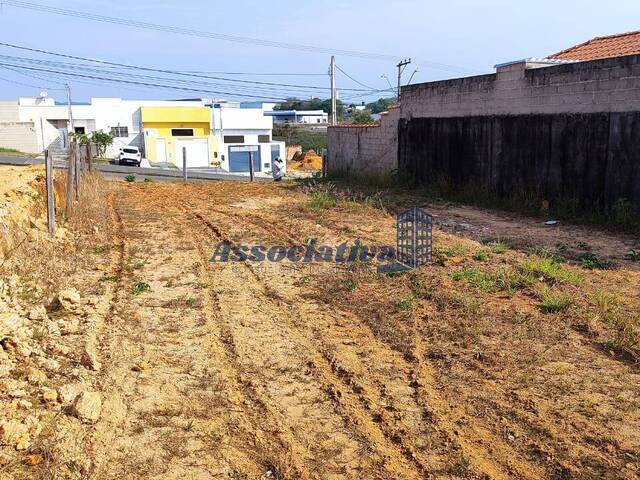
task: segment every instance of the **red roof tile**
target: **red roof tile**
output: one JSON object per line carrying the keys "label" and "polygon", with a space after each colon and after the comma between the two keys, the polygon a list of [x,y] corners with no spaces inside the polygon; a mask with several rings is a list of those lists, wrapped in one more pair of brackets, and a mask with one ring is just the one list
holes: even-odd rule
{"label": "red roof tile", "polygon": [[550,56],[549,58],[563,60],[580,60],[584,61],[601,59],[629,55],[640,54],[640,31],[632,32],[608,36],[598,37]]}

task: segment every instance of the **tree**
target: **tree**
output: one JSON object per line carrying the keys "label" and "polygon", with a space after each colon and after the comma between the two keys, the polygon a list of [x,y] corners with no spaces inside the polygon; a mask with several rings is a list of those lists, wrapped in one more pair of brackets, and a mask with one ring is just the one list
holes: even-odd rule
{"label": "tree", "polygon": [[103,157],[106,152],[107,147],[113,143],[113,138],[111,134],[105,133],[101,131],[94,131],[91,135],[91,142],[96,145],[97,153],[97,157]]}
{"label": "tree", "polygon": [[391,98],[381,98],[374,102],[367,104],[367,109],[371,111],[371,112],[375,114],[383,112],[388,110],[390,106],[395,104],[397,101],[395,97]]}
{"label": "tree", "polygon": [[360,111],[356,111],[352,114],[351,119],[352,123],[357,124],[369,124],[374,123],[374,121],[371,115],[368,111],[358,110]]}

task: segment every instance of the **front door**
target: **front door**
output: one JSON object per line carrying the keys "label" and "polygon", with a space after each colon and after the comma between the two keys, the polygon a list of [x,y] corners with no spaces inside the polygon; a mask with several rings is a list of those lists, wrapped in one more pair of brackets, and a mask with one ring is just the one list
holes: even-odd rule
{"label": "front door", "polygon": [[159,162],[166,162],[166,144],[164,139],[156,139],[156,161]]}

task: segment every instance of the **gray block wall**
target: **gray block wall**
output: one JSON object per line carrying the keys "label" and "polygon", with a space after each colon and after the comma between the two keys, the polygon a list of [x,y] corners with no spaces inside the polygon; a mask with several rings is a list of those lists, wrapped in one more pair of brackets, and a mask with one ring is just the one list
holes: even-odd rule
{"label": "gray block wall", "polygon": [[640,55],[601,60],[553,65],[538,62],[524,61],[497,67],[497,72],[493,74],[413,85],[402,88],[401,118],[406,119],[498,115],[513,115],[617,112],[640,111]]}
{"label": "gray block wall", "polygon": [[382,115],[380,126],[366,125],[368,126],[344,125],[328,128],[328,145],[327,168],[329,172],[356,172],[376,174],[385,174],[397,169],[398,125],[400,111],[397,107]]}

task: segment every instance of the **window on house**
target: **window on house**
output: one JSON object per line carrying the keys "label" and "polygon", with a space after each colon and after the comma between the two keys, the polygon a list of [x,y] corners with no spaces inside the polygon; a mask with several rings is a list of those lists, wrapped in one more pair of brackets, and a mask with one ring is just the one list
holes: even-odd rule
{"label": "window on house", "polygon": [[74,127],[74,133],[79,134],[85,134],[86,132],[85,127]]}
{"label": "window on house", "polygon": [[224,136],[224,143],[244,143],[244,136],[240,135],[237,135],[233,136]]}
{"label": "window on house", "polygon": [[194,130],[192,129],[183,128],[179,128],[177,129],[173,129],[171,130],[172,134],[172,136],[176,137],[181,136],[194,136]]}
{"label": "window on house", "polygon": [[270,135],[258,135],[258,142],[261,143],[270,143],[271,139],[270,140]]}
{"label": "window on house", "polygon": [[124,127],[117,126],[119,127],[111,127],[111,134],[114,138],[123,137],[128,137],[129,135],[128,131],[128,127],[124,126]]}

